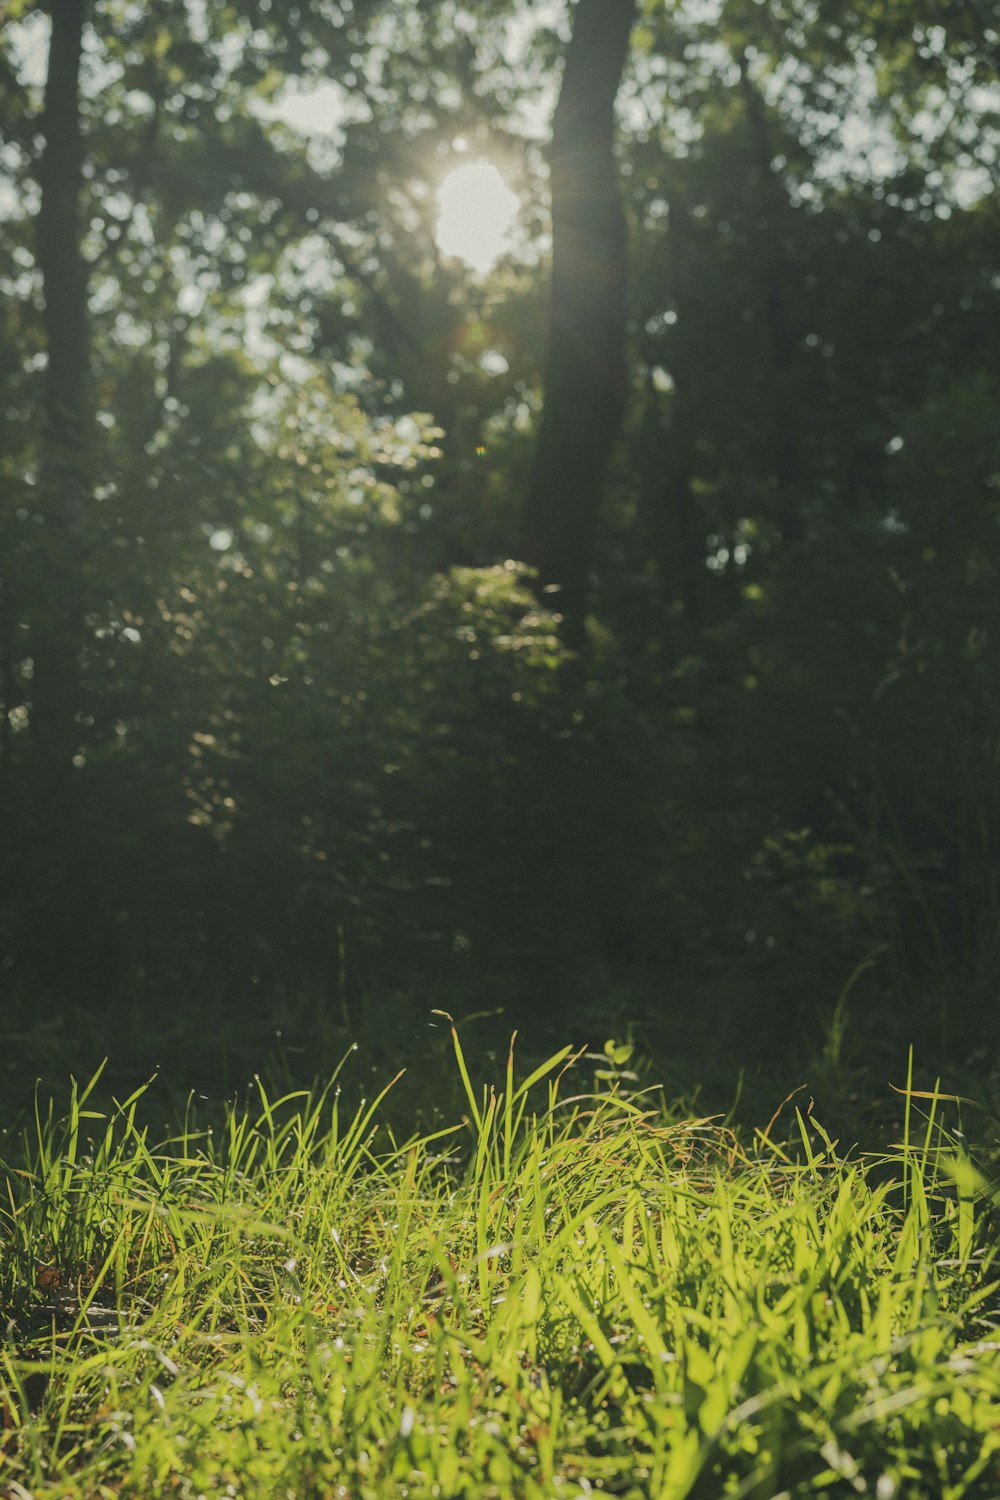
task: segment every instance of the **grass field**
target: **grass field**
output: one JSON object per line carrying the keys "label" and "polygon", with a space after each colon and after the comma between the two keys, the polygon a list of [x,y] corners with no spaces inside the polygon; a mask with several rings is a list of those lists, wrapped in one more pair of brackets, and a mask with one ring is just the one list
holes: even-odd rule
{"label": "grass field", "polygon": [[74,1090],[66,1109],[40,1109],[21,1143],[8,1144],[0,1222],[0,1309],[6,1330],[0,1367],[0,1494],[13,1500],[107,1497],[344,1497],[576,1497],[596,1492],[661,1500],[869,1495],[878,1500],[1000,1496],[1000,1308],[994,1256],[996,1194],[969,1160],[943,1097],[907,1091],[900,1143],[885,1155],[851,1160],[805,1115],[781,1144],[775,1127],[738,1135],[716,1122],[675,1116],[655,1092],[629,1092],[625,1051],[609,1044],[603,1066],[564,1049],[521,1077],[515,1047],[491,1084],[474,1082],[456,1032],[452,1069],[463,1105],[454,1125],[406,1140],[389,1126],[386,1095],[346,1108],[352,1059],[324,1090],[271,1098],[262,1084],[248,1103],[200,1118],[193,1108],[157,1143],[144,1119],[144,1093],[98,1109],[94,1084]]}

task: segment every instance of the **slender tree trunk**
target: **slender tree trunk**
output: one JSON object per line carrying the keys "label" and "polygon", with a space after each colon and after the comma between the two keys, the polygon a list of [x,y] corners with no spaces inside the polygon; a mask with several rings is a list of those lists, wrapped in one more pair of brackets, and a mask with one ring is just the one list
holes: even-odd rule
{"label": "slender tree trunk", "polygon": [[[664,608],[664,645],[676,644],[701,627],[701,586],[704,572],[705,528],[700,526],[694,488],[698,418],[694,379],[698,356],[698,316],[692,288],[697,280],[697,245],[692,243],[688,203],[676,187],[669,198],[668,260],[665,279],[677,309],[678,321],[672,334],[669,364],[674,386],[669,423],[663,428],[654,484],[647,497],[648,529],[660,576]],[[682,619],[675,619],[674,606],[683,605]]]}
{"label": "slender tree trunk", "polygon": [[94,977],[107,930],[84,826],[78,774],[72,764],[79,744],[81,701],[80,662],[86,618],[85,547],[90,508],[89,450],[91,409],[87,266],[80,243],[84,148],[80,95],[81,61],[90,0],[49,0],[51,37],[42,122],[44,149],[40,172],[41,201],[36,223],[36,255],[42,278],[47,362],[43,399],[44,429],[39,476],[41,527],[28,605],[33,673],[31,687],[31,771],[27,796],[34,806],[33,837],[25,855],[32,865],[27,888],[45,893],[45,904],[23,913],[26,958],[41,976],[68,982],[66,957],[73,953],[73,977],[83,990]]}
{"label": "slender tree trunk", "polygon": [[614,153],[614,107],[638,0],[578,0],[553,124],[550,157],[553,236],[549,338],[544,380],[544,409],[523,522],[523,548],[526,559],[538,568],[542,584],[561,587],[561,608],[578,634],[586,602],[600,505],[609,457],[621,426],[626,398],[626,229]]}
{"label": "slender tree trunk", "polygon": [[16,644],[16,617],[9,582],[0,569],[0,819],[5,820],[6,809],[12,772],[12,727],[10,712],[15,705],[14,694],[14,671]]}
{"label": "slender tree trunk", "polygon": [[86,467],[89,355],[87,308],[87,267],[82,253],[79,215],[84,151],[80,109],[80,65],[89,0],[50,0],[52,28],[42,124],[44,153],[41,170],[41,202],[36,225],[36,246],[44,293],[44,324],[48,359],[44,390],[45,431],[40,477],[45,528],[41,548],[45,567],[37,593],[32,648],[34,663],[32,722],[37,747],[50,770],[66,768],[75,748],[75,717],[78,707],[78,663],[84,612],[81,572],[88,489]]}
{"label": "slender tree trunk", "polygon": [[742,94],[753,141],[756,180],[764,221],[759,248],[764,306],[770,345],[771,373],[771,396],[769,418],[770,459],[776,491],[776,518],[786,542],[801,541],[802,525],[800,491],[803,473],[798,414],[800,402],[795,369],[796,340],[788,306],[787,289],[789,270],[782,233],[782,222],[788,212],[788,199],[773,165],[774,151],[764,102],[751,77],[745,51],[737,57]]}

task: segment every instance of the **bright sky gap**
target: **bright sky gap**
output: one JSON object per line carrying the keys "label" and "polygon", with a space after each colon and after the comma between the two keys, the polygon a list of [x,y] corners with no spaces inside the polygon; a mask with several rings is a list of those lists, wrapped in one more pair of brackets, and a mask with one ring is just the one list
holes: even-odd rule
{"label": "bright sky gap", "polygon": [[439,216],[436,231],[436,241],[442,254],[459,258],[480,274],[490,271],[508,247],[509,238],[519,207],[519,199],[509,188],[496,165],[484,160],[477,160],[455,168],[445,177],[438,191]]}

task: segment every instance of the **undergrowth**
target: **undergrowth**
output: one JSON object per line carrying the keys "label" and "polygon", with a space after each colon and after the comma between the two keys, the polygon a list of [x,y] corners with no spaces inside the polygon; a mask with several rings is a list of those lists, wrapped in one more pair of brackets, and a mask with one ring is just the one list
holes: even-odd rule
{"label": "undergrowth", "polygon": [[324,1089],[272,1099],[261,1084],[252,1106],[230,1107],[222,1129],[202,1124],[191,1108],[168,1140],[152,1141],[140,1091],[109,1110],[94,1108],[96,1080],[73,1090],[65,1116],[43,1108],[8,1162],[0,1225],[0,1311],[6,1331],[0,1367],[0,1492],[11,1500],[125,1496],[286,1497],[573,1497],[600,1491],[630,1497],[768,1500],[809,1495],[996,1499],[1000,1491],[1000,1313],[992,1251],[995,1198],[942,1118],[942,1097],[906,1092],[904,1137],[888,1156],[852,1161],[805,1115],[793,1143],[738,1136],[712,1120],[675,1117],[653,1093],[626,1093],[614,1049],[596,1089],[578,1084],[580,1055],[566,1046],[521,1079],[512,1052],[493,1087],[474,1085],[457,1033],[452,1034],[466,1117],[445,1130],[399,1140],[385,1123],[384,1095],[346,1109],[336,1075]]}

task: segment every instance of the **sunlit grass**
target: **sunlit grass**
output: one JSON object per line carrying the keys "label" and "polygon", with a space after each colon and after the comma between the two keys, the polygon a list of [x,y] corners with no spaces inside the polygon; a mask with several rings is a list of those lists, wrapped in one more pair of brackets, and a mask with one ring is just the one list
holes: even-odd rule
{"label": "sunlit grass", "polygon": [[140,1120],[141,1092],[109,1112],[92,1109],[92,1087],[74,1091],[64,1119],[41,1111],[18,1160],[10,1162],[1,1224],[0,1305],[7,1331],[0,1368],[0,1492],[13,1497],[154,1496],[359,1497],[648,1495],[658,1497],[899,1496],[994,1497],[1000,1492],[1000,1350],[988,1189],[939,1121],[940,1100],[906,1098],[906,1137],[890,1158],[852,1163],[806,1118],[792,1150],[761,1135],[746,1143],[711,1121],[673,1118],[654,1097],[623,1094],[613,1049],[596,1094],[568,1046],[521,1079],[513,1052],[493,1087],[477,1087],[456,1034],[454,1055],[467,1115],[451,1129],[403,1141],[381,1124],[383,1096],[346,1111],[335,1078],[324,1091],[271,1100],[263,1088],[213,1133],[189,1113],[170,1140],[154,1145]]}

